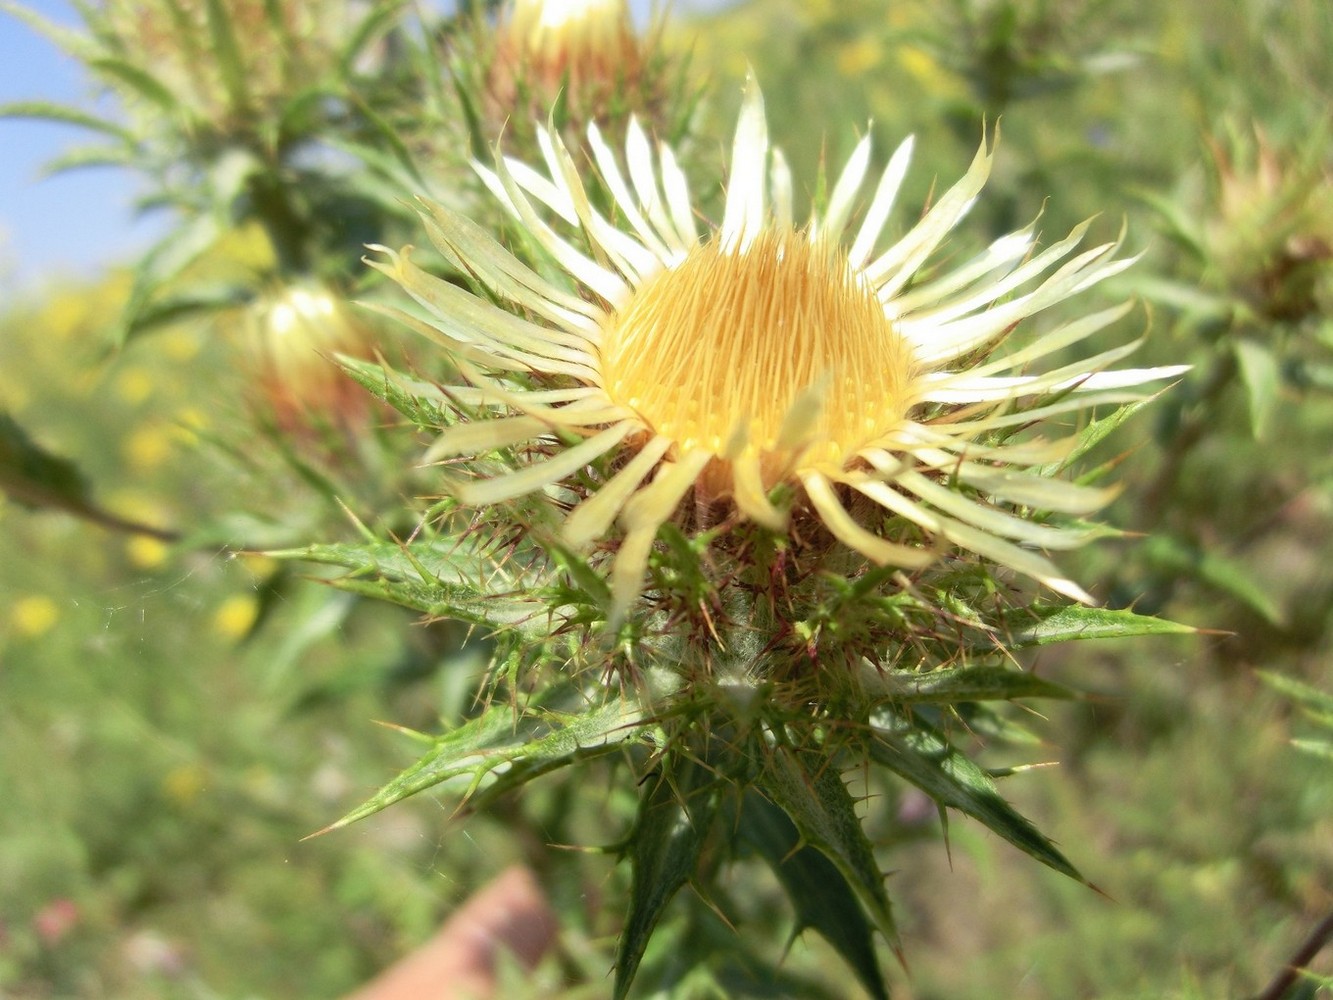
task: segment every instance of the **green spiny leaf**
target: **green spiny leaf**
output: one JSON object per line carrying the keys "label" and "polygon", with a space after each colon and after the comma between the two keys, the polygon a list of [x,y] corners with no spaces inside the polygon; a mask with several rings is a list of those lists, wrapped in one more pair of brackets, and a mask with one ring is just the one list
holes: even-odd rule
{"label": "green spiny leaf", "polygon": [[948,704],[967,702],[1032,698],[1069,699],[1078,697],[1075,691],[1027,672],[1004,667],[961,667],[926,671],[886,671],[880,675],[884,693],[896,703],[932,702]]}
{"label": "green spiny leaf", "polygon": [[136,159],[133,151],[122,146],[114,145],[91,145],[77,147],[66,151],[42,164],[40,173],[44,179],[75,170],[104,167],[130,168],[136,164]]}
{"label": "green spiny leaf", "polygon": [[367,47],[391,30],[395,21],[407,5],[407,0],[391,0],[371,5],[369,11],[348,35],[339,56],[341,71],[340,76],[345,79],[350,77],[354,71],[357,62],[365,51]]}
{"label": "green spiny leaf", "polygon": [[477,102],[460,73],[450,70],[455,92],[458,98],[458,103],[468,130],[470,156],[484,163],[492,154],[482,118],[477,106]]}
{"label": "green spiny leaf", "polygon": [[177,536],[172,532],[123,518],[100,508],[93,500],[89,482],[73,462],[48,452],[30,438],[21,426],[4,411],[0,411],[0,491],[20,505],[33,509],[49,508],[62,511],[112,530],[146,535],[165,541],[177,541]]}
{"label": "green spiny leaf", "polygon": [[1253,572],[1245,565],[1215,550],[1202,549],[1181,538],[1165,535],[1156,535],[1143,545],[1141,551],[1154,569],[1192,577],[1197,581],[1239,600],[1273,624],[1283,625],[1286,615],[1270,594],[1256,582]]}
{"label": "green spiny leaf", "polygon": [[336,136],[321,139],[332,147],[358,160],[367,169],[356,171],[344,179],[349,189],[372,201],[389,217],[406,217],[412,213],[405,200],[405,191],[435,196],[440,190],[429,178],[418,176],[415,166],[410,169],[405,168],[401,156],[392,151],[386,151],[368,142],[359,142]]}
{"label": "green spiny leaf", "polygon": [[448,422],[444,416],[444,410],[452,405],[444,392],[435,384],[409,378],[378,363],[340,354],[338,362],[351,378],[368,391],[422,428],[439,428]]}
{"label": "green spiny leaf", "polygon": [[406,143],[390,122],[381,115],[367,102],[358,100],[356,106],[358,111],[370,126],[382,145],[393,154],[394,159],[411,180],[413,189],[420,190],[425,184],[413,156]]}
{"label": "green spiny leaf", "polygon": [[14,0],[0,0],[0,11],[22,21],[35,31],[45,36],[66,52],[85,62],[90,61],[98,50],[92,39],[83,33],[66,28],[40,13],[30,5],[19,3]]}
{"label": "green spiny leaf", "polygon": [[753,790],[746,794],[740,819],[739,833],[771,867],[795,909],[797,920],[792,937],[809,927],[827,940],[852,969],[869,994],[877,1000],[887,1000],[889,994],[878,962],[872,935],[873,929],[854,890],[831,860],[819,849],[801,842],[800,833],[784,811]]}
{"label": "green spiny leaf", "polygon": [[765,755],[758,788],[789,816],[805,842],[821,851],[839,871],[858,897],[874,924],[897,952],[899,942],[883,878],[855,808],[855,804],[832,760],[826,754],[802,752],[779,746],[771,748]]}
{"label": "green spiny leaf", "polygon": [[647,783],[641,799],[636,823],[627,848],[632,871],[629,910],[619,939],[615,964],[614,1000],[625,1000],[652,934],[670,900],[692,877],[716,814],[718,791],[711,771],[684,754],[668,754],[663,760],[661,773]]}
{"label": "green spiny leaf", "polygon": [[154,300],[138,312],[134,328],[136,335],[146,334],[164,326],[210,316],[222,311],[246,305],[254,298],[254,290],[246,285],[221,283],[211,286],[203,282],[192,281],[187,294],[172,294]]}
{"label": "green spiny leaf", "polygon": [[1053,475],[1069,468],[1148,404],[1152,402],[1152,398],[1123,405],[1105,417],[1093,420],[1080,432],[1077,443],[1069,455],[1053,466],[1043,470],[1043,474]]}
{"label": "green spiny leaf", "polygon": [[403,799],[437,785],[459,796],[460,803],[484,801],[558,768],[612,752],[641,732],[642,718],[634,702],[617,696],[598,703],[581,703],[584,696],[569,685],[541,699],[549,706],[558,700],[577,710],[565,711],[537,706],[521,710],[508,703],[493,703],[481,715],[436,740],[432,749],[368,800],[321,832],[334,830],[374,814]]}
{"label": "green spiny leaf", "polygon": [[282,104],[276,127],[277,135],[281,137],[277,143],[296,142],[309,137],[324,127],[327,105],[338,98],[339,93],[322,82],[293,92]]}
{"label": "green spiny leaf", "polygon": [[[1208,261],[1208,252],[1198,219],[1176,200],[1147,189],[1140,189],[1137,193],[1142,200],[1160,214],[1168,235],[1190,251],[1200,263]],[[1148,298],[1157,298],[1145,288],[1141,288],[1145,283],[1142,277],[1135,287]]]}
{"label": "green spiny leaf", "polygon": [[1077,640],[1123,638],[1151,635],[1194,634],[1197,630],[1189,626],[1137,613],[1129,609],[1106,609],[1079,605],[1057,606],[1035,605],[1010,611],[1002,615],[996,635],[976,641],[977,648],[1001,648],[1012,650]]}
{"label": "green spiny leaf", "polygon": [[1263,681],[1276,690],[1297,702],[1305,709],[1325,713],[1333,713],[1333,695],[1281,673],[1259,669],[1258,674]]}
{"label": "green spiny leaf", "polygon": [[597,572],[583,556],[552,543],[548,546],[548,550],[556,563],[569,577],[573,594],[568,595],[591,608],[602,609],[609,607],[611,600],[611,588],[605,576]]}
{"label": "green spiny leaf", "polygon": [[349,569],[349,575],[327,581],[336,588],[395,603],[437,617],[447,617],[501,631],[517,629],[539,639],[548,636],[551,629],[538,591],[545,581],[540,567],[514,553],[498,560],[476,535],[453,538],[436,538],[408,545],[389,542],[339,543],[269,552],[275,558],[296,559]]}
{"label": "green spiny leaf", "polygon": [[1080,882],[1086,881],[1054,844],[1018,813],[1000,796],[991,778],[984,770],[947,742],[939,732],[918,719],[890,711],[882,711],[871,718],[872,739],[868,742],[871,759],[889,768],[930,796],[937,804],[953,808],[977,820],[1031,857]]}
{"label": "green spiny leaf", "polygon": [[213,214],[201,214],[193,218],[167,236],[152,248],[136,267],[130,295],[116,326],[112,329],[112,343],[118,347],[155,324],[144,325],[145,318],[151,317],[150,302],[161,287],[215,246],[224,234],[224,227]]}

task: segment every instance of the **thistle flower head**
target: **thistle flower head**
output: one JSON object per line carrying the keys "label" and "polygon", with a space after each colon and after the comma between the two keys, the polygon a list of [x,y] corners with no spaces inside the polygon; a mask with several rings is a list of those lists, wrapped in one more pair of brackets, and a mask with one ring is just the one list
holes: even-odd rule
{"label": "thistle flower head", "polygon": [[1333,176],[1322,157],[1322,144],[1313,143],[1306,149],[1281,149],[1256,128],[1252,138],[1232,133],[1229,142],[1211,142],[1216,180],[1216,206],[1201,235],[1222,281],[1244,294],[1262,315],[1282,320],[1299,320],[1319,312],[1321,285],[1325,291],[1333,284]]}
{"label": "thistle flower head", "polygon": [[496,133],[503,129],[511,137],[531,138],[525,116],[543,120],[553,106],[560,105],[562,118],[571,123],[573,137],[589,121],[601,121],[603,126],[632,112],[652,118],[658,113],[667,89],[664,73],[666,65],[651,37],[641,37],[635,30],[626,0],[512,0],[501,12],[485,79],[482,104]]}
{"label": "thistle flower head", "polygon": [[344,425],[356,419],[365,409],[365,395],[332,361],[333,354],[363,355],[369,348],[364,330],[348,313],[346,303],[328,288],[316,282],[299,282],[281,289],[255,302],[248,323],[248,350],[254,375],[277,425],[290,434],[321,425]]}
{"label": "thistle flower head", "polygon": [[[117,57],[151,74],[162,82],[191,117],[215,132],[227,134],[254,130],[256,118],[269,115],[297,89],[325,79],[337,71],[341,41],[352,28],[355,5],[345,0],[234,0],[217,8],[203,0],[109,0],[104,11],[106,32]],[[218,37],[241,40],[233,52],[220,53]],[[151,113],[160,117],[161,109],[153,104]]]}
{"label": "thistle flower head", "polygon": [[1177,374],[1181,368],[1105,371],[1132,348],[1117,348],[1038,375],[1018,371],[1110,325],[1128,306],[1104,310],[1057,327],[1027,346],[993,357],[994,348],[1018,322],[1128,267],[1110,243],[1075,253],[1088,224],[1041,250],[1031,228],[1002,238],[952,270],[922,277],[925,265],[978,196],[993,154],[984,144],[963,179],[947,190],[900,240],[883,246],[882,235],[912,153],[910,138],[895,151],[858,218],[854,210],[869,172],[871,140],[862,140],[832,190],[827,206],[800,226],[793,221],[792,182],[783,157],[769,146],[762,96],[752,83],[739,118],[722,223],[701,230],[676,155],[631,122],[623,162],[593,125],[588,146],[620,220],[615,223],[592,204],[574,161],[556,135],[539,130],[545,173],[506,157],[479,171],[490,189],[571,280],[559,286],[524,265],[469,221],[433,204],[424,214],[433,240],[449,260],[505,304],[499,306],[424,273],[405,251],[377,264],[428,309],[429,323],[414,325],[448,348],[468,384],[450,391],[482,414],[445,430],[430,451],[432,461],[527,445],[541,454],[506,474],[454,484],[464,503],[484,505],[563,485],[576,501],[562,527],[565,543],[585,548],[623,527],[612,573],[617,616],[640,593],[657,529],[689,506],[721,504],[773,531],[786,530],[793,506],[809,510],[837,540],[875,562],[920,569],[952,546],[966,549],[1083,601],[1088,596],[1037,550],[1072,547],[1088,536],[1015,515],[1012,505],[1076,515],[1101,507],[1111,492],[1051,479],[1033,470],[1067,455],[1073,441],[996,441],[996,435],[1052,416],[1138,397],[1131,388]]}
{"label": "thistle flower head", "polygon": [[514,0],[505,29],[510,43],[535,64],[534,68],[543,78],[557,83],[567,74],[576,78],[597,74],[608,75],[615,67],[615,61],[626,54],[637,55],[628,8],[624,0]]}

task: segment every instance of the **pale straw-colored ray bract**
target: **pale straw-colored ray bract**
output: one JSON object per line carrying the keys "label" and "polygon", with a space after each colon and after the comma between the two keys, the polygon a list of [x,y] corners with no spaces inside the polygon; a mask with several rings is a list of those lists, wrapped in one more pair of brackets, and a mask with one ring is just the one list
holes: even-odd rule
{"label": "pale straw-colored ray bract", "polygon": [[488,187],[570,280],[558,286],[518,260],[476,224],[436,204],[421,212],[432,240],[448,260],[490,293],[484,299],[415,267],[407,250],[374,263],[424,306],[429,322],[396,313],[445,348],[468,384],[449,391],[483,415],[445,429],[426,457],[436,461],[537,443],[542,457],[512,472],[453,484],[460,501],[483,506],[556,486],[612,452],[614,473],[573,507],[563,524],[564,542],[581,549],[622,528],[612,570],[615,618],[640,594],[656,532],[687,500],[731,503],[739,514],[777,532],[791,513],[770,499],[780,482],[841,542],[879,564],[921,568],[951,546],[966,549],[1082,602],[1090,598],[1039,551],[1076,547],[1089,535],[1017,515],[1015,506],[1081,517],[1103,506],[1113,493],[1037,474],[1070,452],[1074,438],[996,442],[997,432],[1057,416],[1142,398],[1141,386],[1180,375],[1182,367],[1110,370],[1135,344],[1032,375],[1033,364],[1098,332],[1125,314],[1128,304],[1067,321],[1017,350],[993,351],[1018,322],[1130,266],[1110,243],[1079,250],[1087,223],[1050,246],[1038,247],[1033,227],[1005,236],[950,270],[921,277],[923,268],[968,210],[987,180],[993,154],[984,141],[964,177],[944,192],[900,239],[886,245],[881,238],[911,157],[912,139],[902,143],[869,189],[870,137],[860,141],[821,211],[800,227],[793,221],[792,180],[782,153],[770,147],[761,91],[751,80],[740,112],[720,227],[700,227],[677,157],[631,121],[623,150],[612,149],[594,126],[588,134],[593,166],[616,208],[610,219],[591,202],[575,161],[553,132],[539,129],[544,170],[500,156],[493,169],[477,166]]}

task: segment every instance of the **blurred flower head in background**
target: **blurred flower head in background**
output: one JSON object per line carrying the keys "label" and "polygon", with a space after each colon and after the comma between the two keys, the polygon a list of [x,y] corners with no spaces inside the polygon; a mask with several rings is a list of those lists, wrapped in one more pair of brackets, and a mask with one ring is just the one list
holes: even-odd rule
{"label": "blurred flower head in background", "polygon": [[350,429],[365,416],[369,400],[363,390],[347,377],[332,358],[337,354],[368,356],[371,348],[364,328],[350,315],[347,303],[321,283],[295,283],[258,300],[249,312],[247,346],[252,369],[270,415],[280,429],[290,434],[325,426]]}
{"label": "blurred flower head in background", "polygon": [[618,72],[629,76],[636,72],[640,55],[627,4],[622,0],[515,0],[500,27],[501,45],[513,52],[535,79],[553,88],[560,88],[566,81],[573,87],[588,79],[609,80]]}
{"label": "blurred flower head in background", "polygon": [[[207,0],[109,0],[103,13],[103,41],[129,69],[122,76],[127,94],[150,98],[141,77],[129,75],[135,66],[151,71],[157,84],[166,87],[176,108],[190,117],[192,126],[221,134],[249,131],[289,103],[293,94],[338,77],[340,51],[353,26],[355,5],[347,0],[234,0],[225,5],[225,20]],[[161,108],[146,102],[131,103],[146,114],[161,114]]]}
{"label": "blurred flower head in background", "polygon": [[1333,175],[1320,154],[1322,140],[1304,149],[1286,149],[1274,144],[1257,128],[1249,135],[1234,131],[1224,140],[1210,141],[1215,175],[1215,206],[1202,235],[1221,282],[1243,294],[1260,315],[1276,320],[1297,321],[1320,310],[1319,296],[1333,294]]}
{"label": "blurred flower head in background", "polygon": [[502,8],[493,34],[483,46],[487,66],[480,96],[489,135],[522,141],[531,135],[531,121],[541,122],[549,117],[560,126],[568,125],[565,137],[576,140],[588,122],[623,124],[632,113],[651,122],[662,116],[670,87],[667,79],[669,64],[658,44],[659,27],[642,36],[635,30],[627,0],[513,0]]}

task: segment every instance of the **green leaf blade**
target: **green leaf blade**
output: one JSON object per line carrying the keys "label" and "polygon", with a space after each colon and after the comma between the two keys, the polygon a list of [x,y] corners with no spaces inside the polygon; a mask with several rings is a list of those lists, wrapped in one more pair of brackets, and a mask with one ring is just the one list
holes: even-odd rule
{"label": "green leaf blade", "polygon": [[977,648],[1000,646],[1010,650],[1042,646],[1063,642],[1096,639],[1128,638],[1155,635],[1178,635],[1195,634],[1198,629],[1171,621],[1137,613],[1130,609],[1112,609],[1073,605],[1048,606],[1038,605],[1009,612],[1002,617],[1002,631],[976,643]]}
{"label": "green leaf blade", "polygon": [[921,722],[892,712],[881,712],[871,720],[872,739],[869,744],[871,758],[919,788],[940,805],[953,808],[978,821],[1025,853],[1051,868],[1077,881],[1088,884],[1072,864],[1052,843],[1000,796],[988,774],[944,739],[941,734]]}
{"label": "green leaf blade", "polygon": [[323,581],[339,589],[390,602],[435,617],[448,617],[485,627],[492,632],[516,631],[535,640],[549,640],[553,619],[542,597],[547,583],[540,555],[508,552],[495,556],[486,540],[473,535],[454,538],[437,537],[410,545],[376,539],[361,543],[336,543],[268,551],[270,557],[339,567],[349,571],[347,575]]}
{"label": "green leaf blade", "polygon": [[664,760],[661,774],[645,788],[628,851],[632,871],[629,909],[618,943],[615,964],[614,1000],[625,1000],[654,930],[675,894],[691,880],[716,814],[718,792],[707,768],[684,755],[670,755]]}
{"label": "green leaf blade", "polygon": [[8,413],[0,410],[0,490],[16,502],[31,509],[53,508],[82,514],[91,508],[91,487],[86,477],[72,461],[43,450]]}
{"label": "green leaf blade", "polygon": [[170,87],[142,67],[124,59],[105,57],[90,62],[90,68],[112,79],[138,97],[149,102],[165,112],[175,114],[183,109]]}
{"label": "green leaf blade", "polygon": [[620,744],[637,736],[642,719],[634,704],[618,697],[573,713],[538,708],[520,711],[508,703],[490,705],[481,715],[436,740],[430,750],[367,800],[321,832],[340,829],[432,787],[457,794],[461,805],[470,801],[476,806],[551,771],[617,750]]}
{"label": "green leaf blade", "polygon": [[241,109],[249,106],[249,92],[247,84],[245,62],[241,54],[241,45],[236,33],[232,15],[223,0],[205,0],[208,27],[212,53],[216,60],[221,79],[233,108]]}
{"label": "green leaf blade", "polygon": [[836,950],[875,1000],[887,1000],[889,995],[877,957],[873,939],[873,928],[855,892],[834,863],[819,849],[803,843],[799,830],[783,810],[758,793],[751,790],[745,797],[739,825],[740,834],[771,868],[792,904],[797,918],[793,937],[808,927],[817,932]]}
{"label": "green leaf blade", "polygon": [[1067,700],[1079,697],[1075,691],[1027,672],[1005,667],[959,667],[920,672],[912,671],[890,671],[881,675],[885,695],[898,704],[923,703],[953,704],[963,702],[1012,700],[1022,698],[1042,698]]}
{"label": "green leaf blade", "polygon": [[31,119],[81,127],[120,139],[129,147],[133,144],[132,136],[123,128],[94,114],[75,107],[47,101],[16,101],[0,105],[0,118]]}
{"label": "green leaf blade", "polygon": [[853,890],[873,922],[897,953],[899,949],[899,939],[884,881],[851,796],[836,767],[825,754],[805,754],[776,746],[765,756],[760,788],[793,822],[804,841],[820,850],[838,870]]}
{"label": "green leaf blade", "polygon": [[1252,435],[1257,440],[1264,440],[1276,408],[1281,381],[1281,376],[1277,360],[1270,348],[1248,339],[1236,339],[1233,345],[1242,381],[1246,390]]}

